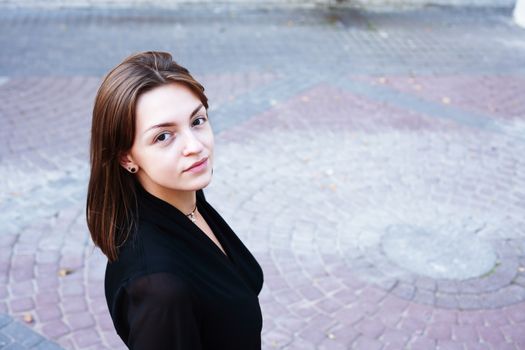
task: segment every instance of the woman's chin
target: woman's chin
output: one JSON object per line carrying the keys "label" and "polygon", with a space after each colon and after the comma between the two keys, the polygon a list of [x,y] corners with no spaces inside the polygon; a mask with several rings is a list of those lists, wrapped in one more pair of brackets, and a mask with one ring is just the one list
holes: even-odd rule
{"label": "woman's chin", "polygon": [[207,176],[201,176],[203,177],[199,179],[195,179],[195,182],[192,182],[190,186],[188,187],[191,187],[191,190],[197,190],[202,189],[206,187],[210,184],[212,179],[212,175],[210,174]]}

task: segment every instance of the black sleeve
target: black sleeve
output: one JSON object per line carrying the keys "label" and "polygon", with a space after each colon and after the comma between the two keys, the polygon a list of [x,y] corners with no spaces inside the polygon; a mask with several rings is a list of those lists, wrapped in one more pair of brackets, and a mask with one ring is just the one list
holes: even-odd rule
{"label": "black sleeve", "polygon": [[171,273],[155,273],[134,279],[125,287],[126,293],[124,304],[124,313],[127,320],[129,332],[127,346],[133,350],[151,349],[190,350],[201,350],[201,341],[199,331],[198,317],[195,312],[195,304],[193,300],[191,290],[187,283]]}

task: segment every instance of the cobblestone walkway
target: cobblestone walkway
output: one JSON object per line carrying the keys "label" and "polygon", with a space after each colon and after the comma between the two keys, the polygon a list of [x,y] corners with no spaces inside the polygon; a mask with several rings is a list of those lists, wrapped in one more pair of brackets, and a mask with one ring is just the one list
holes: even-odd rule
{"label": "cobblestone walkway", "polygon": [[0,349],[124,349],[109,318],[103,292],[105,259],[89,240],[84,213],[92,100],[103,73],[131,52],[152,49],[169,51],[204,83],[211,101],[210,117],[216,133],[216,163],[212,184],[206,189],[207,199],[218,209],[257,258],[266,274],[260,298],[264,318],[263,349],[464,349],[525,349],[525,102],[525,32],[511,24],[510,8],[473,9],[440,7],[394,13],[330,10],[206,5],[165,10],[152,8],[112,9],[0,9],[0,275]]}

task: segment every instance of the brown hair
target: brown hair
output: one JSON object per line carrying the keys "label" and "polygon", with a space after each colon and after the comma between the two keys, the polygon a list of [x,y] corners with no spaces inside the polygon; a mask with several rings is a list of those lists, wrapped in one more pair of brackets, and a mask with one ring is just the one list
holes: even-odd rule
{"label": "brown hair", "polygon": [[118,258],[118,249],[136,228],[137,205],[134,175],[126,171],[120,164],[120,156],[131,149],[135,134],[135,111],[137,100],[141,94],[156,87],[174,82],[183,84],[192,90],[207,109],[208,105],[203,86],[192,77],[187,69],[177,64],[169,53],[161,52],[142,52],[129,57],[110,71],[104,79],[96,95],[92,118],[90,153],[91,170],[87,195],[86,217],[89,230],[95,245],[99,247],[111,262]]}

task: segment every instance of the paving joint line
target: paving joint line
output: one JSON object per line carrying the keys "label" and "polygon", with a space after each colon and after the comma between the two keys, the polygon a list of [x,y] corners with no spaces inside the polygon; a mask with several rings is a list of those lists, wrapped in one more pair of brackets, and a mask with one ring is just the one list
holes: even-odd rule
{"label": "paving joint line", "polygon": [[497,121],[492,117],[483,113],[472,111],[463,111],[448,105],[442,105],[436,102],[428,101],[393,89],[388,87],[378,86],[371,86],[370,84],[358,82],[353,82],[348,78],[334,77],[333,84],[342,89],[378,102],[383,102],[395,107],[414,111],[431,118],[453,121],[459,124],[484,130],[498,133],[513,137],[522,142],[525,142],[525,136],[521,135],[515,135],[503,129]]}

